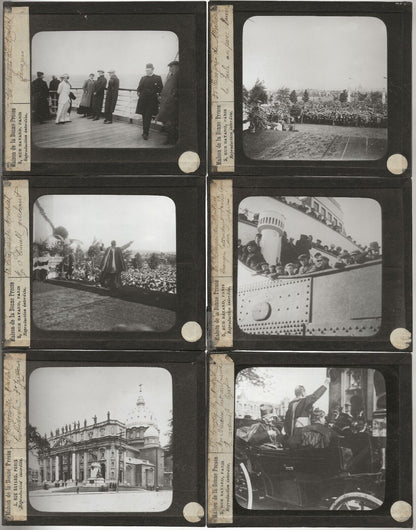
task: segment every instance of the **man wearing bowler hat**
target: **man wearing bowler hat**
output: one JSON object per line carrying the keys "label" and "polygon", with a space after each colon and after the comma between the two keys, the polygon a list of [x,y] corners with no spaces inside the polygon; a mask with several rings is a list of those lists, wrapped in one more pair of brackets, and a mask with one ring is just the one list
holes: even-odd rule
{"label": "man wearing bowler hat", "polygon": [[94,84],[92,104],[92,118],[94,122],[100,119],[101,113],[104,96],[106,85],[107,87],[107,81],[104,75],[104,70],[97,70],[98,76]]}
{"label": "man wearing bowler hat", "polygon": [[179,61],[173,61],[168,64],[169,72],[164,86],[160,96],[160,108],[157,120],[163,123],[167,134],[166,144],[175,144],[178,139],[178,85],[179,65]]}
{"label": "man wearing bowler hat", "polygon": [[153,64],[149,63],[146,66],[146,75],[141,78],[137,89],[138,101],[136,109],[136,113],[142,115],[143,139],[148,140],[150,125],[152,117],[158,115],[158,98],[163,88],[163,84],[160,76],[154,74],[154,68]]}

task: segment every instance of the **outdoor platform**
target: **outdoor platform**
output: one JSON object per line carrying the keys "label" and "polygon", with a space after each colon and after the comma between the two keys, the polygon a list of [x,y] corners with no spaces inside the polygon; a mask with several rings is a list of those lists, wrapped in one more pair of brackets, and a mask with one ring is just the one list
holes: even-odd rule
{"label": "outdoor platform", "polygon": [[32,308],[34,323],[40,328],[46,330],[101,331],[111,331],[116,326],[122,325],[137,328],[137,331],[166,331],[175,325],[176,315],[174,311],[117,298],[113,296],[66,287],[35,281],[32,286]]}
{"label": "outdoor platform", "polygon": [[142,139],[142,127],[136,123],[131,123],[127,120],[114,118],[113,124],[104,124],[104,117],[97,121],[85,118],[73,111],[71,115],[71,122],[59,125],[55,124],[55,119],[51,119],[42,124],[32,122],[32,141],[38,148],[168,148],[172,145],[165,145],[166,135],[159,130],[151,127],[148,141]]}

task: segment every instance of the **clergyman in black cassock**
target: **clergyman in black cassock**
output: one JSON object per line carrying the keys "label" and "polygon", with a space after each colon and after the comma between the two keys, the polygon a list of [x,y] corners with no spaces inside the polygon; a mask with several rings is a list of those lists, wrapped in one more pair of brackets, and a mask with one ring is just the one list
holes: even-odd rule
{"label": "clergyman in black cassock", "polygon": [[146,75],[141,78],[137,89],[138,101],[136,109],[136,113],[142,115],[143,132],[142,135],[145,140],[148,139],[151,120],[152,117],[157,115],[159,103],[158,98],[163,88],[163,84],[160,76],[153,73],[154,69],[153,64],[149,63],[146,66]]}

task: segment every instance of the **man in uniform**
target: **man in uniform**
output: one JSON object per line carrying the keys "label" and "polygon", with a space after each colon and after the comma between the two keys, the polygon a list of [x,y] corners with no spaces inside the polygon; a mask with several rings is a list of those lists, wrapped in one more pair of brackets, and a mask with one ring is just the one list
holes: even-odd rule
{"label": "man in uniform", "polygon": [[104,124],[111,124],[113,117],[113,113],[115,109],[118,97],[119,85],[119,80],[115,73],[115,70],[111,70],[107,72],[110,76],[108,84],[106,99],[105,104],[105,117]]}
{"label": "man in uniform", "polygon": [[104,75],[104,70],[97,70],[98,76],[94,84],[94,88],[92,102],[92,114],[91,118],[96,121],[100,119],[105,90],[107,85],[107,81]]}
{"label": "man in uniform", "polygon": [[330,379],[326,377],[324,384],[311,394],[306,396],[306,392],[304,387],[300,385],[295,388],[295,399],[290,402],[286,414],[284,424],[285,432],[288,437],[294,436],[295,429],[310,425],[310,417],[313,409],[313,405],[326,391],[330,383]]}
{"label": "man in uniform", "polygon": [[126,271],[126,266],[122,252],[134,242],[131,241],[121,247],[116,247],[116,241],[113,240],[110,247],[106,249],[100,268],[101,272],[100,283],[105,286],[108,286],[113,289],[117,289],[121,287],[121,272]]}
{"label": "man in uniform", "polygon": [[37,77],[32,83],[32,96],[33,100],[34,120],[41,124],[49,118],[49,105],[48,103],[49,91],[47,83],[43,80],[44,74],[43,72],[37,72]]}
{"label": "man in uniform", "polygon": [[179,61],[173,61],[168,64],[169,72],[167,79],[160,96],[160,108],[157,120],[163,123],[167,134],[166,144],[175,144],[178,139],[178,87],[179,65]]}
{"label": "man in uniform", "polygon": [[160,76],[154,74],[154,68],[153,64],[149,63],[146,66],[146,75],[141,78],[137,89],[138,101],[136,109],[136,113],[142,115],[142,124],[143,130],[142,135],[144,140],[148,140],[150,125],[152,117],[158,115],[158,99],[163,88],[163,84]]}

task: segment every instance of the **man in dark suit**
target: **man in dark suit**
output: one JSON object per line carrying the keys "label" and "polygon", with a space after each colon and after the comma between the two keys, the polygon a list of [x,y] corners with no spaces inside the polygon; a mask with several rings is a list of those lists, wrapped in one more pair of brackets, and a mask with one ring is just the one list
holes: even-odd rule
{"label": "man in dark suit", "polygon": [[105,117],[104,124],[111,124],[113,117],[113,113],[115,109],[118,97],[119,85],[119,80],[116,75],[114,69],[109,71],[110,78],[108,83],[106,99],[105,104]]}
{"label": "man in dark suit", "polygon": [[169,73],[160,96],[160,107],[157,121],[163,122],[167,135],[166,144],[175,144],[178,139],[178,89],[179,67],[179,61],[173,61],[168,64],[169,69]]}
{"label": "man in dark suit", "polygon": [[49,84],[49,94],[51,98],[51,112],[56,115],[58,98],[57,90],[60,83],[59,79],[57,79],[57,77],[53,75],[51,80]]}
{"label": "man in dark suit", "polygon": [[146,66],[146,75],[141,78],[137,89],[138,101],[136,109],[136,113],[142,115],[143,136],[144,140],[148,139],[151,120],[152,117],[158,115],[158,99],[163,88],[163,84],[160,76],[154,74],[154,69],[153,64],[149,63]]}
{"label": "man in dark suit", "polygon": [[116,247],[116,241],[113,240],[110,247],[106,249],[105,253],[100,266],[101,271],[100,282],[104,286],[117,289],[121,286],[121,272],[126,271],[126,266],[122,252],[131,245],[133,241],[131,241],[121,247]]}
{"label": "man in dark suit", "polygon": [[288,437],[293,436],[295,429],[304,427],[310,424],[310,417],[313,409],[313,405],[326,391],[330,383],[330,379],[326,377],[324,384],[311,394],[306,396],[306,392],[304,387],[300,385],[295,388],[295,399],[290,402],[286,414],[284,424],[285,432]]}
{"label": "man in dark suit", "polygon": [[104,70],[97,70],[98,76],[94,84],[92,103],[92,113],[91,118],[95,121],[100,119],[105,90],[107,85],[107,81],[104,75]]}
{"label": "man in dark suit", "polygon": [[42,124],[43,122],[49,118],[49,105],[48,103],[49,91],[47,83],[43,80],[44,72],[37,72],[37,77],[32,83],[32,96],[33,100],[34,120]]}

